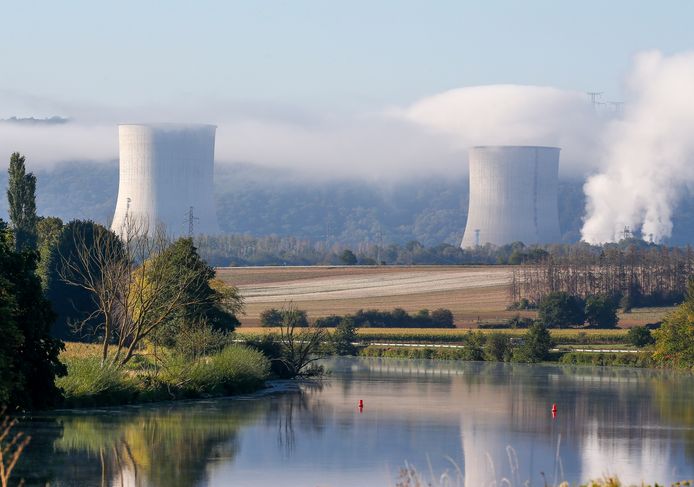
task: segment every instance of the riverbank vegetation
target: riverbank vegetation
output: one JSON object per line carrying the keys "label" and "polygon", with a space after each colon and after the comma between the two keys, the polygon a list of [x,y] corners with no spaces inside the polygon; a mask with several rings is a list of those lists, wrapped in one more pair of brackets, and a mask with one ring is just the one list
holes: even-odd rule
{"label": "riverbank vegetation", "polygon": [[61,358],[67,368],[67,374],[57,380],[57,384],[64,392],[64,407],[84,407],[220,396],[250,392],[260,389],[269,375],[270,362],[261,352],[239,344],[229,345],[218,351],[193,357],[184,355],[173,350],[152,347],[140,354],[126,367],[119,367],[111,363],[102,366],[100,346],[91,344],[69,343]]}

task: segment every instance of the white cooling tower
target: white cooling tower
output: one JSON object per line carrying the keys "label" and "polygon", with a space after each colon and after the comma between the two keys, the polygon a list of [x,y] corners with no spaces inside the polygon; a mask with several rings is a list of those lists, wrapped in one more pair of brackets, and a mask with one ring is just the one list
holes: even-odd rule
{"label": "white cooling tower", "polygon": [[461,247],[469,248],[490,243],[498,246],[518,241],[529,244],[560,242],[557,193],[559,158],[560,149],[555,147],[519,146],[483,146],[471,148],[469,152],[469,207],[466,227]]}
{"label": "white cooling tower", "polygon": [[216,126],[199,124],[121,124],[119,128],[120,174],[117,204],[111,228],[117,233],[123,234],[127,214],[129,221],[142,222],[152,231],[156,225],[163,224],[167,234],[173,237],[188,235],[190,230],[195,234],[214,234],[219,233],[213,197],[213,175],[215,134]]}

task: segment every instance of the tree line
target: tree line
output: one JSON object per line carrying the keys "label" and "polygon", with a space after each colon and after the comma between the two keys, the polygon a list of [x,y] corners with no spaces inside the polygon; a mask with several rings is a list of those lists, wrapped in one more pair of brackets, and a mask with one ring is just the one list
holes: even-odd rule
{"label": "tree line", "polygon": [[648,244],[632,238],[617,244],[609,244],[600,247],[578,244],[566,247],[563,252],[550,252],[546,257],[533,262],[524,262],[513,268],[510,289],[511,298],[515,302],[539,303],[542,298],[551,293],[562,292],[585,300],[592,296],[602,296],[615,301],[627,311],[636,306],[651,306],[675,304],[683,300],[687,291],[687,286],[694,270],[694,252],[690,247],[678,248]]}

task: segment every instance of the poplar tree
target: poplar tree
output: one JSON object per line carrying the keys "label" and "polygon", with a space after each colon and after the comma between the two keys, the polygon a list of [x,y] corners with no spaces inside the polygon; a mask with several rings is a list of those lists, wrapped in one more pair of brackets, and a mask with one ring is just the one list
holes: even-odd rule
{"label": "poplar tree", "polygon": [[18,251],[29,249],[35,250],[37,243],[37,220],[35,199],[36,179],[32,173],[26,173],[25,162],[25,157],[16,152],[11,155],[8,173],[8,188],[7,192],[9,207],[9,215],[14,234],[15,248]]}

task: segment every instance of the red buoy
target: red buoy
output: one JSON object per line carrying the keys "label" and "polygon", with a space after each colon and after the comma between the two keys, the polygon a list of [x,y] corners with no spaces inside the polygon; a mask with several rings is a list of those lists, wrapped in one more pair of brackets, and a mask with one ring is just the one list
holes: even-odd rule
{"label": "red buoy", "polygon": [[360,399],[358,403],[358,406],[360,409],[364,407],[364,405],[363,400]]}
{"label": "red buoy", "polygon": [[552,406],[551,411],[552,417],[555,418],[556,418],[557,414],[557,406],[555,402]]}

